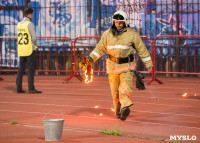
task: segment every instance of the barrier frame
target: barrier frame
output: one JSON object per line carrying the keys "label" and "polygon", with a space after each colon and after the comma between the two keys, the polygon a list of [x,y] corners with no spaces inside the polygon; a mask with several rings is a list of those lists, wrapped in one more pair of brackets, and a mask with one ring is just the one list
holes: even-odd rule
{"label": "barrier frame", "polygon": [[[65,81],[65,83],[70,81],[73,77],[75,77],[81,81],[81,83],[84,79],[78,74],[76,74],[80,72],[81,71],[77,71],[76,68],[76,41],[79,39],[92,39],[92,38],[94,39],[101,38],[101,36],[78,36],[80,37],[76,37],[74,41],[73,55],[74,59],[74,69],[73,67],[74,71],[73,74],[65,79],[64,83]],[[154,57],[153,59],[154,55],[154,47],[152,39],[148,36],[139,36],[142,38],[148,38],[146,39],[150,40],[151,46],[151,50],[152,56],[151,54],[153,64],[154,62]],[[152,68],[152,73],[151,71],[152,77],[147,83],[147,85],[152,84],[150,83],[154,81],[154,80],[161,84],[163,83],[158,79],[155,77],[153,76],[155,75],[154,72],[154,68]],[[142,71],[142,73],[149,73],[146,71]],[[96,71],[99,72],[107,72],[105,71]]]}
{"label": "barrier frame", "polygon": [[[173,38],[171,37],[176,38],[187,38],[188,41],[188,38],[200,38],[200,35],[159,35],[161,36],[157,36],[154,41],[154,55],[153,53],[154,57],[153,55],[154,61],[154,68],[153,66],[154,70],[154,76],[153,76],[156,81],[156,75],[157,73],[162,74],[179,74],[194,75],[200,75],[200,73],[196,73],[195,71],[195,73],[187,72],[177,72],[161,71],[156,71],[156,43],[159,38]],[[196,50],[194,53],[194,58],[196,58]],[[196,43],[194,47],[196,48]],[[193,61],[196,62],[196,60]],[[178,52],[177,54],[179,54]]]}
{"label": "barrier frame", "polygon": [[[72,40],[68,37],[53,37],[48,36],[44,37],[36,37],[38,41],[39,38],[40,40],[40,46],[39,44],[38,48],[41,48],[41,40],[44,39],[46,40],[47,38],[47,42],[48,44],[48,40],[51,39],[63,39],[63,45],[64,45],[64,41],[67,39],[69,43],[71,54],[71,58],[72,64],[71,62],[72,66],[71,65],[72,69],[72,70],[49,70],[49,68],[46,70],[42,70],[41,67],[42,64],[40,63],[42,62],[41,59],[41,52],[42,52],[40,49],[39,54],[40,58],[39,62],[40,64],[40,68],[35,71],[38,72],[71,72],[73,73],[73,65],[74,61],[72,60],[74,60],[72,54],[73,56],[73,44]],[[9,39],[7,40],[11,41],[11,39],[15,39],[16,43],[17,42],[17,38],[19,37],[15,36],[0,36],[0,42],[1,42],[5,39]],[[0,71],[3,72],[17,72],[18,70],[16,66],[16,69],[3,69],[2,62],[2,60],[1,61],[0,65],[1,65]],[[1,48],[1,56],[0,58],[2,59],[2,55],[3,48]],[[63,50],[63,54],[65,55],[65,54],[65,50],[64,50]],[[4,79],[0,77],[0,81]],[[10,49],[10,45],[11,45],[9,41],[9,47]],[[64,60],[65,58],[66,57],[64,56]],[[64,49],[64,48],[63,46],[63,49]],[[9,59],[11,59],[10,57]],[[65,66],[65,64],[63,65]],[[67,68],[63,68],[65,69]],[[56,49],[57,51],[57,48]]]}

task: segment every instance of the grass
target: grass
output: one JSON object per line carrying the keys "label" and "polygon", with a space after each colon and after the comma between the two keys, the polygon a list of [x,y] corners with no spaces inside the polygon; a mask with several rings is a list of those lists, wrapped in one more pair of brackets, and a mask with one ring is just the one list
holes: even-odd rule
{"label": "grass", "polygon": [[111,130],[106,129],[100,132],[101,134],[106,135],[120,136],[122,136],[122,133],[118,130],[120,129],[116,128]]}
{"label": "grass", "polygon": [[14,121],[10,123],[12,124],[10,125],[15,125],[20,124],[16,121]]}

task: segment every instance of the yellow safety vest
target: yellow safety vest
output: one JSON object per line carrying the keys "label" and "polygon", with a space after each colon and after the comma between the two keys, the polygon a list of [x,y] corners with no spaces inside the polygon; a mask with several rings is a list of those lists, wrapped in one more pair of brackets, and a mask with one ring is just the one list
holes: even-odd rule
{"label": "yellow safety vest", "polygon": [[29,21],[26,21],[26,22],[22,24],[20,23],[19,22],[17,26],[18,36],[18,56],[27,57],[25,56],[30,56],[32,54],[33,50],[32,45],[31,36],[28,29],[28,24],[32,22]]}

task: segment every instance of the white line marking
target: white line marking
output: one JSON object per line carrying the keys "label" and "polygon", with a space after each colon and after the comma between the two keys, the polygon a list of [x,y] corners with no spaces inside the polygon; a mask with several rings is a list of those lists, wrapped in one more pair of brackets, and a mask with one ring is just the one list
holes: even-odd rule
{"label": "white line marking", "polygon": [[[180,127],[189,128],[196,129],[200,130],[200,128],[196,127],[188,126],[175,125],[162,123],[156,123],[148,122],[140,121],[126,120],[126,122],[139,123],[144,123],[149,124],[160,125],[164,126],[163,125],[171,126]],[[96,117],[83,116],[71,115],[63,115],[66,116],[74,117],[78,118],[76,117],[83,118],[97,119],[104,120],[111,120],[118,121],[119,119],[108,118]],[[34,112],[20,111],[3,110],[0,110],[0,112],[17,112],[21,113],[36,114],[45,114],[47,113],[38,112]]]}
{"label": "white line marking", "polygon": [[[143,104],[147,105],[145,104],[154,105],[158,106],[156,105],[163,106],[176,106],[180,107],[193,108],[200,108],[200,107],[194,106],[177,105],[163,104],[153,103],[139,102],[132,102],[135,104]],[[48,104],[40,103],[36,103],[30,102],[32,103],[28,102],[29,103],[25,102],[27,103],[23,102],[10,102],[2,101],[4,102],[0,102],[2,104],[25,104],[40,105],[44,105],[59,106],[66,106],[66,103],[65,105],[55,104]],[[112,103],[112,98],[110,101],[100,100],[88,100],[86,101],[91,101],[106,102],[110,102],[111,105]],[[69,100],[75,100],[79,101],[81,99],[66,99]],[[70,106],[72,105],[67,105]],[[79,106],[82,107],[84,106]],[[86,107],[85,105],[84,107]]]}
{"label": "white line marking", "polygon": [[[150,99],[148,98],[153,99],[153,98],[158,99],[158,98],[161,99],[174,100],[178,100],[191,101],[200,102],[200,100],[192,99],[185,98],[181,98],[181,94],[180,96],[180,100],[179,98],[171,98],[159,97],[154,95],[154,97],[151,96],[153,95],[149,95],[149,97],[147,96],[137,96],[133,95],[133,98],[146,98]],[[96,95],[100,96],[101,95],[101,97],[111,97],[113,96],[109,95],[95,94],[78,94],[78,96],[82,96],[86,95],[87,97],[87,95],[91,96],[92,95]],[[49,93],[50,95],[54,94],[53,95],[57,94],[55,95],[66,95],[70,94],[71,95],[76,95],[77,97],[77,93]],[[0,95],[0,99],[2,97],[14,97],[16,98],[21,97],[23,96],[8,96],[10,95],[4,96]],[[45,97],[39,96],[41,97],[27,97],[30,98],[44,98],[51,99],[51,96],[50,98],[49,97]],[[65,98],[58,98],[54,97],[56,98],[52,98],[53,99],[67,99]],[[46,94],[48,93],[44,93],[42,94]],[[25,95],[24,93],[23,95]],[[30,95],[29,93],[28,95]],[[24,98],[24,96],[22,97]]]}
{"label": "white line marking", "polygon": [[[86,106],[78,106],[68,105],[64,104],[66,105],[58,104],[45,104],[33,103],[29,103],[13,102],[0,102],[2,104],[14,104],[29,105],[34,105],[39,106],[37,105],[44,106],[51,106],[66,107],[81,108],[87,108],[94,109],[94,106],[90,107]],[[132,111],[140,112],[151,113],[158,114],[169,115],[184,116],[200,117],[200,116],[189,114],[178,114],[167,112],[169,113],[157,112],[146,111],[138,110],[134,110]],[[99,108],[100,109],[106,110],[110,110],[110,108],[101,108],[103,107]],[[145,104],[144,102],[143,104]]]}

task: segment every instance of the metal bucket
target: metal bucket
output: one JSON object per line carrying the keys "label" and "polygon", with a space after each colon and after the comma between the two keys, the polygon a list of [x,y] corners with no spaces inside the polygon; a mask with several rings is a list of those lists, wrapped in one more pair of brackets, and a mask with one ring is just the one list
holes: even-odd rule
{"label": "metal bucket", "polygon": [[45,135],[45,141],[57,141],[62,139],[62,135],[63,127],[64,119],[45,119],[46,115],[50,113],[48,113],[44,116],[43,121],[43,123]]}

